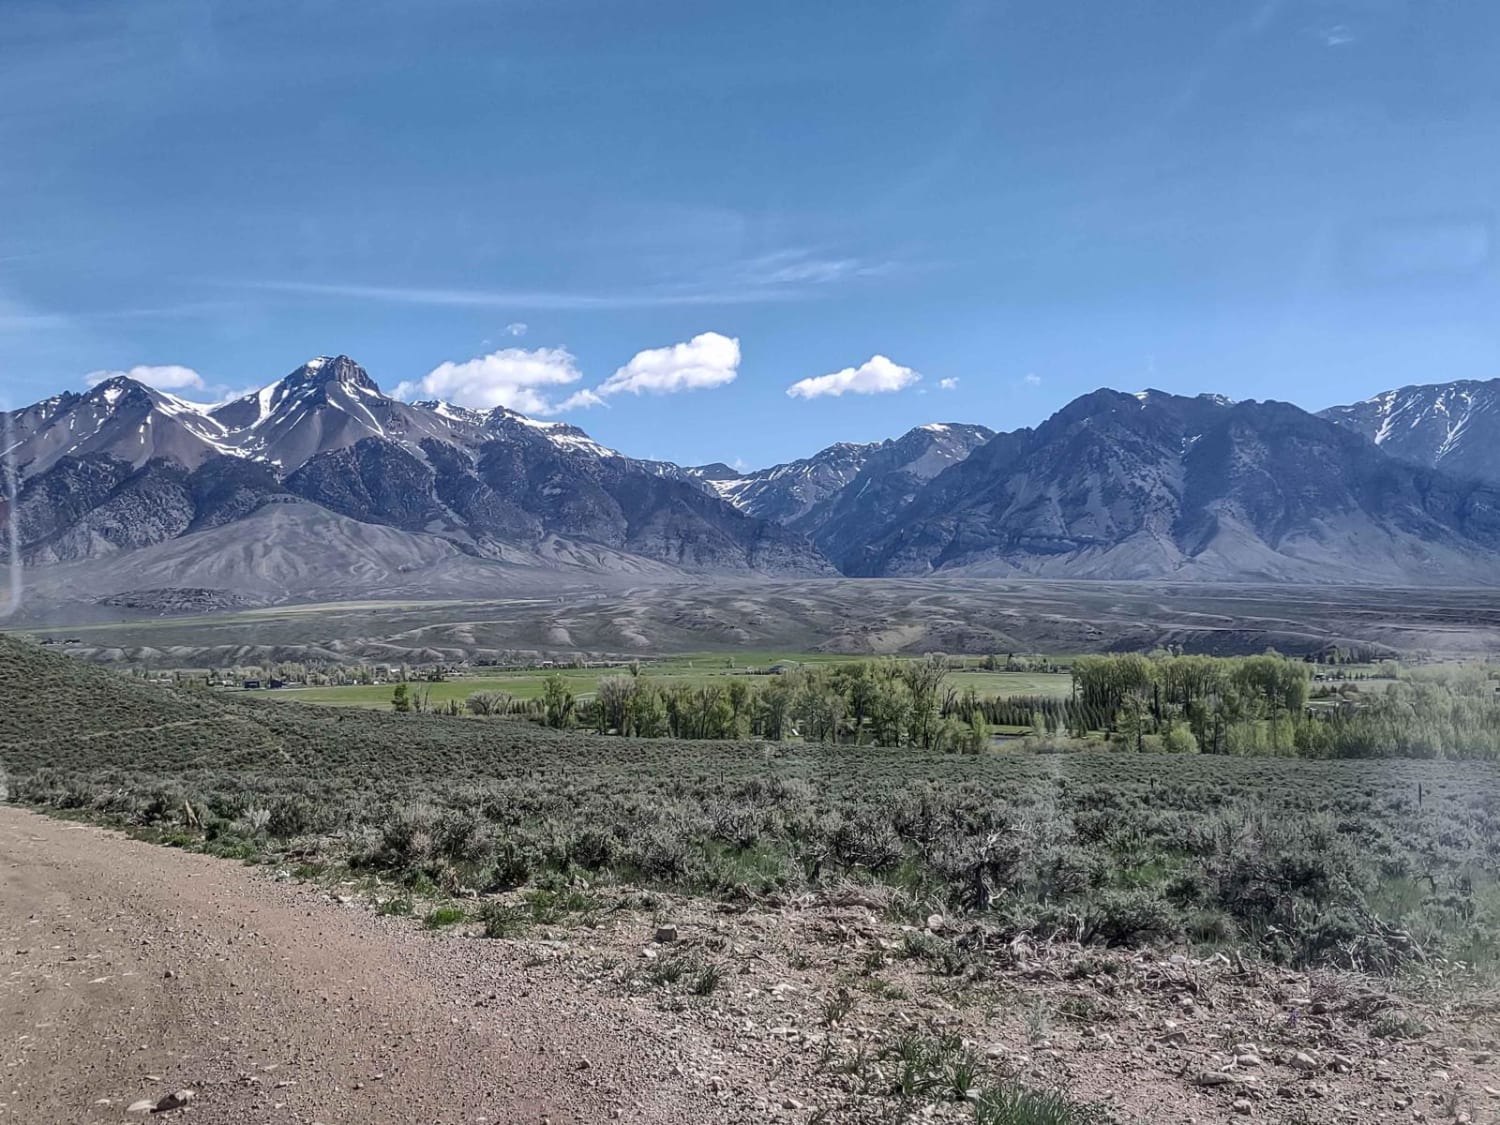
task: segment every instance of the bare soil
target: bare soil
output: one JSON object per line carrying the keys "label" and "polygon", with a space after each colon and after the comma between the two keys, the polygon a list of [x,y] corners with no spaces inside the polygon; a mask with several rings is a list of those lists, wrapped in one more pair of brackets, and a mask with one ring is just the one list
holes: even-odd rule
{"label": "bare soil", "polygon": [[0,1121],[77,1123],[125,1121],[129,1104],[185,1088],[197,1094],[188,1109],[162,1116],[203,1123],[310,1122],[338,1123],[461,1122],[702,1122],[709,1111],[706,1097],[688,1087],[673,1068],[682,1050],[633,1004],[580,994],[501,944],[457,941],[421,932],[409,919],[380,919],[362,905],[342,905],[312,886],[275,881],[241,865],[137,842],[108,831],[0,809]]}

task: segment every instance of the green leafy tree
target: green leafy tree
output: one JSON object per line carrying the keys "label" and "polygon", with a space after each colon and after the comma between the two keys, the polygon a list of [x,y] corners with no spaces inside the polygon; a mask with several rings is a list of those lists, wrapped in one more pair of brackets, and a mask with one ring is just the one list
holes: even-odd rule
{"label": "green leafy tree", "polygon": [[554,673],[546,678],[543,693],[544,719],[547,726],[558,729],[572,725],[576,706],[576,699],[565,678],[559,674]]}

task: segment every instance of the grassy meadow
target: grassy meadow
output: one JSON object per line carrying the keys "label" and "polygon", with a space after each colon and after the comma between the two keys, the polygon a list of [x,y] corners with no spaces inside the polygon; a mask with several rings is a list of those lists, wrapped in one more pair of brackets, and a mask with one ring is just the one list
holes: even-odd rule
{"label": "grassy meadow", "polygon": [[[452,700],[461,703],[475,692],[504,692],[518,700],[541,699],[548,677],[559,676],[579,699],[592,696],[601,678],[628,674],[627,667],[581,668],[565,667],[516,670],[490,676],[481,669],[469,674],[451,675],[438,682],[414,682],[411,688],[424,692],[430,705],[437,706]],[[723,654],[694,654],[651,661],[641,667],[655,680],[663,684],[719,685],[735,677],[761,682],[772,665],[792,668],[818,667],[857,662],[855,657],[813,653],[750,652],[727,656]],[[968,668],[951,673],[948,682],[957,689],[971,688],[983,695],[1035,695],[1061,699],[1069,693],[1072,683],[1067,673],[989,671]],[[319,686],[294,686],[265,692],[267,698],[315,704],[383,709],[391,707],[393,683]]]}

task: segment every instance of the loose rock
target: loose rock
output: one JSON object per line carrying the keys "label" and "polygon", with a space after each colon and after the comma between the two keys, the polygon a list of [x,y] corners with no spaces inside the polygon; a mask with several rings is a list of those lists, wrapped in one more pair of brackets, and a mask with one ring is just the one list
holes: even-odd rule
{"label": "loose rock", "polygon": [[195,1092],[190,1089],[182,1089],[163,1096],[154,1106],[153,1112],[160,1113],[168,1112],[183,1108],[195,1100]]}

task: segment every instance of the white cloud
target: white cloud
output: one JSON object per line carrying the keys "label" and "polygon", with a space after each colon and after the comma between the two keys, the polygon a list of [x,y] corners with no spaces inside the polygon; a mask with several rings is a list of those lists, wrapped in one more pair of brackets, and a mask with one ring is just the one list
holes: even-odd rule
{"label": "white cloud", "polygon": [[564,348],[507,348],[463,362],[444,362],[419,381],[401,383],[393,392],[400,398],[434,397],[465,406],[484,409],[500,406],[530,414],[549,414],[564,409],[593,404],[593,392],[579,391],[556,405],[551,398],[551,391],[577,382],[582,376],[574,356]]}
{"label": "white cloud", "polygon": [[1041,386],[1042,380],[1039,375],[1032,373],[1028,373],[1023,380],[1028,386]]}
{"label": "white cloud", "polygon": [[98,370],[88,373],[85,377],[86,385],[93,386],[115,377],[126,377],[161,390],[202,389],[205,385],[203,378],[193,369],[178,365],[139,365],[126,370]]}
{"label": "white cloud", "polygon": [[584,409],[596,406],[606,406],[607,404],[595,391],[588,389],[579,389],[554,407],[552,412],[562,412],[577,409]]}
{"label": "white cloud", "polygon": [[960,380],[956,377],[948,377],[940,379],[938,385],[941,390],[956,390]]}
{"label": "white cloud", "polygon": [[1326,46],[1333,48],[1337,48],[1349,45],[1356,41],[1356,34],[1347,25],[1337,24],[1321,30],[1320,37]]}
{"label": "white cloud", "polygon": [[600,396],[629,392],[635,394],[646,392],[661,394],[723,386],[735,380],[741,357],[739,340],[710,331],[694,337],[688,342],[638,352],[628,363],[617,370],[596,389]]}
{"label": "white cloud", "polygon": [[915,370],[895,363],[887,357],[878,354],[857,368],[846,368],[834,373],[803,379],[790,386],[786,392],[789,396],[809,399],[824,396],[841,396],[846,393],[861,394],[874,394],[898,392],[916,383],[922,377]]}
{"label": "white cloud", "polygon": [[525,335],[528,330],[528,325],[523,322],[514,322],[507,325],[505,329],[506,334],[515,337],[520,337]]}

